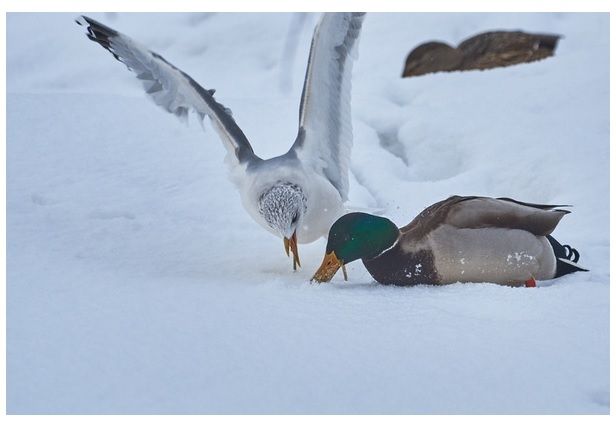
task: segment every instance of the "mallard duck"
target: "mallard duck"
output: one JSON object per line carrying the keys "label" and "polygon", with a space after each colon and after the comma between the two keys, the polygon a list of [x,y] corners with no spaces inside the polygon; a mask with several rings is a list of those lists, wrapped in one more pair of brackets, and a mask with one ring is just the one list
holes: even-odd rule
{"label": "mallard duck", "polygon": [[540,60],[552,56],[556,48],[560,35],[542,34],[534,34],[518,31],[490,31],[473,36],[463,41],[455,48],[443,42],[433,41],[421,44],[412,50],[407,57],[402,77],[420,76],[428,73],[473,70],[481,70],[507,66]]}
{"label": "mallard duck", "polygon": [[560,208],[566,206],[532,204],[505,198],[495,198],[472,196],[452,196],[425,209],[408,225],[400,229],[389,219],[364,213],[349,213],[337,220],[330,229],[325,257],[313,280],[319,282],[329,282],[341,267],[346,278],[345,265],[360,258],[373,278],[380,283],[405,286],[421,284],[440,285],[458,282],[486,282],[512,286],[536,286],[535,280],[547,280],[585,269],[578,265],[579,253],[568,245],[562,245],[550,235],[563,217],[571,211]]}
{"label": "mallard duck", "polygon": [[351,70],[365,13],[325,13],[314,30],[300,105],[298,135],[286,154],[263,160],[254,151],[250,143],[233,118],[231,111],[214,99],[214,90],[205,89],[186,73],[170,63],[158,53],[152,52],[129,37],[87,16],[78,17],[77,23],[86,27],[88,38],[99,44],[135,73],[154,102],[170,113],[183,118],[188,116],[189,111],[195,112],[201,120],[208,116],[226,148],[231,179],[238,188],[243,205],[252,218],[266,230],[282,238],[287,255],[293,253],[293,269],[300,265],[297,243],[310,243],[326,234],[332,223],[345,212],[343,204],[347,199],[349,189],[348,172],[352,139],[350,98],[351,90]]}

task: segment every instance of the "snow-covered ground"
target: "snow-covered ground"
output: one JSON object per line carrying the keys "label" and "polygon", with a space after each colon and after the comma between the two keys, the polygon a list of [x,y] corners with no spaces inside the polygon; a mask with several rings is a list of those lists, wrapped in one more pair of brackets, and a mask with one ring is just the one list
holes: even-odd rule
{"label": "snow-covered ground", "polygon": [[[312,285],[308,282],[324,255],[325,240],[299,248],[304,268],[294,274],[281,242],[250,220],[225,172],[223,147],[208,123],[204,133],[194,119],[187,127],[148,102],[132,74],[84,36],[71,14],[7,14],[7,410],[13,413],[609,413],[609,17],[605,14],[373,14],[366,17],[353,79],[353,146],[350,207],[375,209],[403,226],[426,206],[451,194],[506,196],[531,202],[574,204],[574,213],[565,217],[554,236],[576,247],[589,270],[528,289],[481,284],[404,288],[378,286],[359,262],[349,265],[349,283],[337,276],[330,285]],[[230,108],[257,152],[268,157],[284,152],[295,137],[299,97],[314,16],[307,16],[293,61],[282,57],[289,25],[302,21],[290,14],[92,14],[96,18],[128,34],[184,69]],[[423,41],[438,39],[456,44],[468,36],[496,28],[563,34],[555,58],[491,71],[438,74],[406,79],[399,78],[407,52]]]}

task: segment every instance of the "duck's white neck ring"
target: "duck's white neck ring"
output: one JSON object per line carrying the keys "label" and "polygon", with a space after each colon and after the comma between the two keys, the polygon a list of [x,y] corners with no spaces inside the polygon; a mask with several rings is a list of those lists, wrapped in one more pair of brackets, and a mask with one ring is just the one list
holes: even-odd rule
{"label": "duck's white neck ring", "polygon": [[385,249],[377,255],[370,259],[374,259],[377,258],[381,256],[392,249],[398,242],[400,238],[400,235],[392,244],[392,245]]}

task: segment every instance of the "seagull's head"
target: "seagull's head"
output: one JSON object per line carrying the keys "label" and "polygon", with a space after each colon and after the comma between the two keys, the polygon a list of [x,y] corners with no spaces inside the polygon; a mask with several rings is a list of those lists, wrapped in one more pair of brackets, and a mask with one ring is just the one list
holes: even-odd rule
{"label": "seagull's head", "polygon": [[306,197],[301,188],[296,184],[288,182],[279,182],[263,192],[259,199],[259,212],[263,217],[270,228],[282,237],[284,241],[285,250],[288,256],[290,250],[293,255],[293,263],[294,269],[300,264],[297,246],[297,230],[300,226],[307,208]]}

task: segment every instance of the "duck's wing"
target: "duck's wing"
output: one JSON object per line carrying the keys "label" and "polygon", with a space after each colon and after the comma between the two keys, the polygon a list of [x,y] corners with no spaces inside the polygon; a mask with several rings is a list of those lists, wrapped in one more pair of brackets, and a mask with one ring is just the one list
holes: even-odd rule
{"label": "duck's wing", "polygon": [[453,204],[447,216],[446,223],[461,228],[481,228],[492,227],[525,230],[539,236],[549,235],[556,227],[561,219],[571,211],[559,208],[566,206],[554,205],[532,204],[513,200],[508,198],[497,198],[478,197]]}
{"label": "duck's wing", "polygon": [[534,204],[517,201],[509,198],[494,198],[470,196],[453,196],[425,209],[408,225],[401,229],[402,233],[412,233],[417,237],[427,234],[441,225],[446,224],[458,228],[499,228],[524,230],[539,236],[545,236],[551,233],[556,227],[561,219],[571,211],[561,209],[567,205],[554,205]]}
{"label": "duck's wing", "polygon": [[234,157],[237,163],[242,164],[257,159],[249,142],[233,118],[230,110],[215,100],[214,91],[205,89],[188,75],[167,61],[160,55],[147,49],[128,37],[110,28],[95,20],[85,16],[80,16],[75,22],[87,27],[87,37],[107,50],[119,61],[123,63],[136,74],[148,96],[159,106],[171,113],[181,118],[186,118],[192,109],[202,120],[207,114],[231,156]]}
{"label": "duck's wing", "polygon": [[349,185],[348,178],[348,170],[352,143],[351,108],[350,104],[352,63],[356,55],[356,47],[365,13],[325,13],[314,30],[300,105],[299,120],[299,133],[289,153],[296,153],[299,159],[324,175],[340,193],[343,200],[347,199]]}

